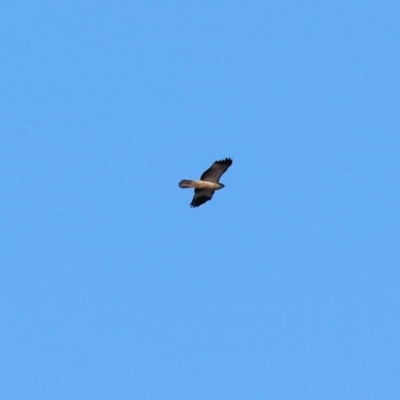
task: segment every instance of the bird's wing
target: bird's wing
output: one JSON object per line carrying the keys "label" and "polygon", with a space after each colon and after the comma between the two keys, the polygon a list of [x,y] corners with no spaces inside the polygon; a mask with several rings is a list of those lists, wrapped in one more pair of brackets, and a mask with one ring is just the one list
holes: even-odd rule
{"label": "bird's wing", "polygon": [[223,159],[225,160],[221,160],[214,162],[212,166],[202,174],[200,179],[206,181],[217,183],[218,183],[220,178],[225,171],[230,167],[232,163],[232,159],[228,158]]}
{"label": "bird's wing", "polygon": [[210,189],[195,189],[195,194],[190,205],[193,208],[197,207],[203,204],[211,199],[215,191]]}

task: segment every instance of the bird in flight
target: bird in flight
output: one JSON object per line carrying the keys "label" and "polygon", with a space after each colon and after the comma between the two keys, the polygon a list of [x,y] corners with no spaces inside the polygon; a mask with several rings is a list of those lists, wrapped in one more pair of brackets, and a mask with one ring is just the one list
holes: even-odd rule
{"label": "bird in flight", "polygon": [[219,182],[220,178],[232,164],[232,158],[225,158],[225,159],[214,162],[212,166],[208,169],[201,175],[200,180],[183,180],[179,183],[179,187],[184,188],[194,188],[195,192],[194,196],[190,205],[193,208],[197,207],[203,204],[211,199],[215,191],[224,188],[223,184]]}

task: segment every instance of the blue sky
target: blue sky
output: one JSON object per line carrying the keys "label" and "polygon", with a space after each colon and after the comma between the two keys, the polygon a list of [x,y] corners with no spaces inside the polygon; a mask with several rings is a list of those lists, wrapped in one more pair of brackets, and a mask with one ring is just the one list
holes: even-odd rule
{"label": "blue sky", "polygon": [[[400,399],[399,155],[400,151],[399,3],[394,1],[272,1],[188,1],[133,1],[4,2],[1,6],[0,120],[1,212],[0,236],[1,270],[0,394],[3,399],[217,399],[353,399]],[[226,187],[200,208],[190,209],[192,191],[178,189],[180,179],[196,179],[217,159],[231,157],[234,163],[222,180]]]}

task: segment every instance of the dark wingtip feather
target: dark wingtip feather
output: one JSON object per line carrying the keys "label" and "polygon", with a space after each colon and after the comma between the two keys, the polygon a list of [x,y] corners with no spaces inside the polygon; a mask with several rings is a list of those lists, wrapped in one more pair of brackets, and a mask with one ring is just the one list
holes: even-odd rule
{"label": "dark wingtip feather", "polygon": [[226,158],[225,159],[216,161],[218,163],[224,164],[229,166],[232,165],[233,161],[231,158],[228,157]]}
{"label": "dark wingtip feather", "polygon": [[190,204],[191,209],[192,208],[195,208],[200,206],[210,200],[211,200],[212,195],[211,197],[207,197],[201,196],[202,197],[194,198]]}

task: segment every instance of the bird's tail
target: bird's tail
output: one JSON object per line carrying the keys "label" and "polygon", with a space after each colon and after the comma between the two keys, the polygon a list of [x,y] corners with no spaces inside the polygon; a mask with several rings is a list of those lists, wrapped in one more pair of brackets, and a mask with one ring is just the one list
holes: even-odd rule
{"label": "bird's tail", "polygon": [[179,187],[184,188],[193,188],[195,187],[192,180],[183,180],[179,183]]}

